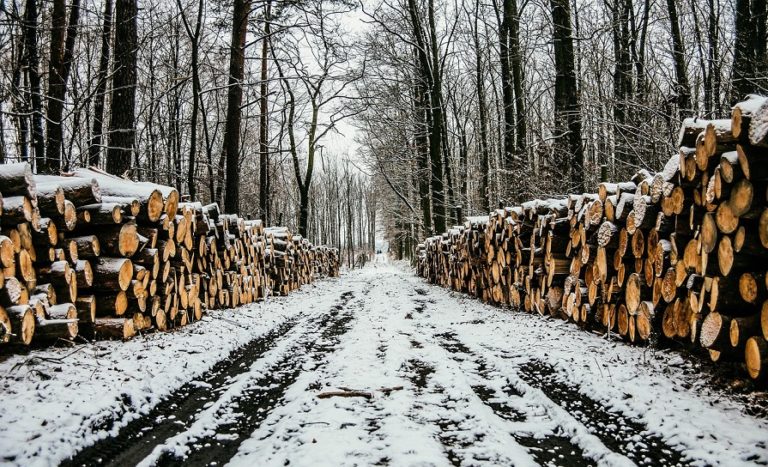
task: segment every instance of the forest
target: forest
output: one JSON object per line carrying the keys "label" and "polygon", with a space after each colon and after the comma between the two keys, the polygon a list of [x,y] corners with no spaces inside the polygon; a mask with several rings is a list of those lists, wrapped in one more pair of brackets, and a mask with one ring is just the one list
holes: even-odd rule
{"label": "forest", "polygon": [[173,185],[186,200],[221,203],[224,211],[288,226],[317,243],[340,247],[350,265],[359,251],[373,250],[378,228],[400,257],[410,257],[419,241],[473,215],[529,199],[583,191],[603,179],[627,179],[641,167],[656,171],[674,152],[681,117],[728,117],[731,105],[750,94],[768,91],[766,0],[605,0],[601,1],[461,0],[289,0],[50,0],[15,0],[0,2],[0,162],[28,161],[39,174],[60,173],[91,165],[130,179]]}

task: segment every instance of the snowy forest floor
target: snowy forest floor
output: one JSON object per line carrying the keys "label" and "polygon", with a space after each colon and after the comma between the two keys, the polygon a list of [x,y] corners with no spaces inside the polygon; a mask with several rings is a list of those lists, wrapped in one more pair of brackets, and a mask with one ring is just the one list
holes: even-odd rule
{"label": "snowy forest floor", "polygon": [[[486,306],[473,299],[426,284],[401,265],[378,263],[335,279],[320,281],[292,295],[233,310],[211,312],[203,321],[171,333],[143,335],[129,342],[103,342],[5,357],[1,364],[3,407],[0,426],[0,463],[24,465],[241,465],[245,466],[440,465],[768,465],[768,422],[765,416],[766,393],[738,394],[698,360],[670,351],[636,348],[593,334],[578,331],[569,323]],[[372,397],[318,397],[320,393],[348,388],[372,393]]]}

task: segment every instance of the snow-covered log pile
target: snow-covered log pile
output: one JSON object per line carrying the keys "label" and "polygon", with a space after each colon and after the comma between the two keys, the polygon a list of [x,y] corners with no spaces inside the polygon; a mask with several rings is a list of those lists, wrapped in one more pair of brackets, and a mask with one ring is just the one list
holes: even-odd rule
{"label": "snow-covered log pile", "polygon": [[680,149],[659,173],[638,172],[628,183],[601,183],[595,192],[568,196],[562,199],[537,200],[492,212],[488,218],[472,218],[442,235],[427,239],[420,247],[418,273],[434,283],[477,296],[483,300],[574,321],[584,328],[614,333],[633,343],[652,343],[664,339],[682,342],[691,350],[703,349],[713,361],[743,361],[750,377],[768,382],[768,192],[768,98],[753,96],[735,106],[731,119],[716,120],[686,119],[678,136]]}
{"label": "snow-covered log pile", "polygon": [[272,294],[285,294],[319,277],[339,275],[339,257],[337,249],[318,247],[283,227],[264,228],[262,222],[219,213],[218,204],[180,203],[178,191],[170,187],[121,179],[95,169],[79,169],[65,176],[33,175],[27,163],[0,165],[0,337],[0,343],[23,345],[73,339],[78,334],[88,338],[108,337],[129,338],[139,331],[164,330],[199,320],[206,309],[232,307],[253,302]]}

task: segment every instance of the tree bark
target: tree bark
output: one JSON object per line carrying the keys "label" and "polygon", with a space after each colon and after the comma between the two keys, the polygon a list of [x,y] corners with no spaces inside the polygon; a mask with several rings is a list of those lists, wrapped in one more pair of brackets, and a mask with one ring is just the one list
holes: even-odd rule
{"label": "tree bark", "polygon": [[113,68],[113,85],[111,101],[111,112],[109,130],[109,146],[107,152],[107,160],[106,171],[112,174],[121,175],[130,170],[134,148],[136,127],[135,122],[136,69],[138,44],[137,33],[137,0],[117,0],[115,9],[116,17],[116,29],[115,54]]}
{"label": "tree bark", "polygon": [[765,0],[752,0],[751,9],[751,15],[754,26],[754,31],[752,38],[754,61],[755,89],[759,89],[765,93],[768,88],[768,55],[767,51],[768,45],[767,21],[768,9],[768,2]]}
{"label": "tree bark", "polygon": [[432,210],[434,221],[434,228],[436,232],[444,232],[446,227],[442,158],[443,120],[439,62],[438,58],[435,23],[434,18],[434,5],[432,0],[428,1],[429,40],[421,22],[420,13],[416,4],[415,0],[409,0],[408,5],[412,28],[417,45],[416,50],[421,78],[425,84],[429,105],[426,110],[427,133],[429,145],[430,172],[430,188],[432,200]]}
{"label": "tree bark", "polygon": [[581,112],[578,87],[575,72],[574,54],[570,14],[570,5],[568,0],[551,0],[551,5],[553,20],[553,36],[556,74],[555,83],[555,158],[565,157],[563,161],[571,191],[581,192],[585,191],[584,176],[584,163],[583,148],[581,138]]}
{"label": "tree bark", "polygon": [[271,0],[267,0],[265,5],[264,28],[264,32],[265,36],[262,42],[261,75],[260,92],[259,145],[260,160],[259,163],[260,170],[259,175],[259,202],[261,219],[264,221],[265,225],[269,225],[270,218],[269,207],[269,181],[268,126],[268,102],[267,98],[268,90],[268,62],[267,58],[268,52],[269,37],[271,33]]}
{"label": "tree bark", "polygon": [[491,207],[489,185],[490,167],[489,163],[490,157],[488,145],[488,120],[486,104],[485,81],[485,75],[482,57],[478,26],[479,14],[479,2],[475,2],[473,40],[475,51],[475,65],[476,85],[478,104],[478,110],[480,130],[479,140],[481,161],[480,168],[481,173],[480,188],[481,209],[485,212],[490,212]]}
{"label": "tree bark", "polygon": [[100,161],[100,155],[101,151],[105,100],[110,56],[110,52],[112,25],[112,0],[105,0],[104,5],[104,13],[102,34],[101,51],[93,112],[93,121],[91,139],[89,143],[89,165],[94,166],[98,166]]}
{"label": "tree bark", "polygon": [[681,118],[685,118],[692,113],[691,100],[691,91],[687,75],[685,59],[686,55],[678,16],[676,0],[667,0],[671,30],[672,46],[676,80],[675,87],[678,109]]}
{"label": "tree bark", "polygon": [[183,11],[181,1],[177,0],[177,5],[179,8],[184,26],[191,43],[191,58],[193,102],[192,113],[190,119],[190,142],[188,162],[187,182],[189,197],[193,202],[196,198],[196,191],[195,168],[197,149],[197,123],[200,105],[201,95],[201,88],[199,68],[199,55],[200,35],[204,5],[203,0],[199,0],[196,22],[193,30]]}
{"label": "tree bark", "polygon": [[54,5],[52,19],[51,44],[49,66],[49,72],[47,134],[47,142],[45,162],[43,167],[38,167],[38,171],[44,173],[58,173],[63,168],[62,157],[63,133],[62,128],[62,121],[67,88],[67,83],[72,64],[80,11],[79,0],[72,0],[69,21],[66,20],[64,0],[55,0]]}
{"label": "tree bark", "polygon": [[750,0],[736,0],[734,10],[735,31],[733,69],[732,70],[732,90],[731,103],[733,104],[745,98],[752,90],[752,85],[750,81],[754,73],[754,65],[753,44],[751,38],[753,31],[752,19],[750,15]]}
{"label": "tree bark", "polygon": [[505,179],[510,180],[510,176],[516,172],[514,157],[515,157],[514,136],[514,93],[511,79],[510,58],[509,44],[510,22],[512,19],[512,12],[511,5],[515,0],[503,0],[502,9],[501,22],[499,26],[499,43],[501,83],[503,108],[503,157],[502,164],[504,168],[510,175]]}
{"label": "tree bark", "polygon": [[423,235],[426,237],[432,233],[432,221],[430,197],[430,188],[429,179],[431,172],[429,165],[429,155],[427,134],[428,130],[426,121],[427,103],[424,86],[420,78],[416,78],[414,84],[414,137],[418,177],[417,175],[419,195],[422,217]]}
{"label": "tree bark", "polygon": [[242,83],[244,75],[245,42],[251,2],[250,0],[234,0],[231,42],[226,125],[225,129],[223,153],[225,158],[226,166],[225,210],[229,213],[239,214],[239,174],[240,134],[242,95]]}
{"label": "tree bark", "polygon": [[37,45],[37,0],[27,0],[25,11],[25,50],[27,70],[30,88],[29,93],[29,100],[32,106],[32,136],[34,153],[34,157],[37,165],[44,164],[44,155],[45,146],[42,121],[43,117],[42,110],[42,104],[41,85],[39,71],[39,57]]}

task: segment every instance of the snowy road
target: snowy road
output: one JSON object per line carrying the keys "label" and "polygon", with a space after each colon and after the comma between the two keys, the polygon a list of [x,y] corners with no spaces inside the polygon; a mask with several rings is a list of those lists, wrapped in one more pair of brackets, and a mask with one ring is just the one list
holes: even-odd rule
{"label": "snowy road", "polygon": [[[568,323],[488,307],[466,297],[425,284],[404,268],[378,263],[292,295],[243,310],[219,312],[205,325],[170,335],[151,335],[125,344],[109,343],[71,355],[71,349],[14,357],[0,363],[0,374],[5,374],[0,449],[7,463],[24,465],[95,465],[309,465],[737,465],[768,464],[768,422],[747,414],[746,399],[723,393],[697,378],[696,363],[671,352],[644,351],[576,330]],[[371,393],[372,397],[317,397],[342,388]]]}

